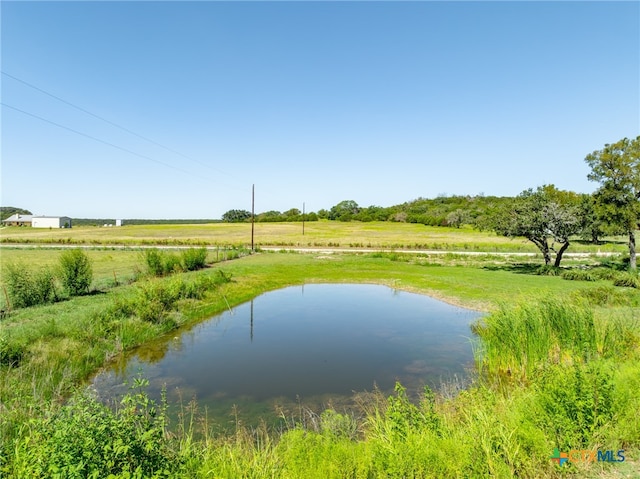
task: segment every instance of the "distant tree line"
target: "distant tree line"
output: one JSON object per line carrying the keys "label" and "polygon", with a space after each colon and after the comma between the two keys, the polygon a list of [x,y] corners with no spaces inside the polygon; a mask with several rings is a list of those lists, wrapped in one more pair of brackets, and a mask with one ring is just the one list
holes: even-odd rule
{"label": "distant tree line", "polygon": [[[222,220],[216,219],[123,219],[123,224],[130,225],[166,224],[201,224],[218,223]],[[72,218],[73,225],[78,226],[102,226],[106,224],[110,224],[114,225],[116,220],[112,218]]]}
{"label": "distant tree line", "polygon": [[[490,230],[507,237],[524,237],[536,245],[542,254],[546,264],[558,267],[572,239],[578,237],[596,244],[606,235],[626,235],[628,239],[630,269],[636,270],[636,231],[640,225],[640,136],[634,139],[625,138],[587,155],[585,160],[592,170],[587,179],[600,183],[600,188],[593,194],[581,194],[557,189],[554,185],[544,185],[527,189],[515,197],[475,196],[441,196],[431,199],[421,198],[390,207],[372,206],[362,207],[352,200],[341,201],[330,209],[304,215],[296,208],[284,212],[270,211],[256,215],[255,221],[293,221],[325,219],[335,221],[386,221],[416,223],[433,226],[460,227],[467,224],[479,229]],[[245,210],[230,210],[222,216],[223,221],[232,222],[250,221],[251,213]]]}
{"label": "distant tree line", "polygon": [[[322,209],[316,212],[310,212],[303,214],[299,209],[295,208],[282,212],[272,210],[256,214],[255,221],[260,222],[270,222],[301,221],[310,221],[327,220],[347,222],[352,221],[368,222],[375,221],[386,221],[424,224],[431,226],[447,226],[460,227],[465,224],[473,224],[480,218],[496,206],[513,199],[509,197],[488,197],[481,196],[443,196],[433,199],[418,198],[412,201],[389,207],[373,206],[361,207],[355,200],[343,200],[328,210]],[[223,214],[222,221],[229,222],[249,222],[251,218],[251,211],[233,209]]]}

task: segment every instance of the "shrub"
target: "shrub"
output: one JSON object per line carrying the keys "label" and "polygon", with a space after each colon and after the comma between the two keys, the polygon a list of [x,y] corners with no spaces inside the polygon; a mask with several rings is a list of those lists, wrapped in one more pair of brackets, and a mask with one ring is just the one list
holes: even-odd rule
{"label": "shrub", "polygon": [[144,257],[145,263],[148,271],[151,275],[156,276],[162,276],[164,273],[163,261],[162,254],[160,250],[154,248],[145,250]]}
{"label": "shrub", "polygon": [[201,269],[206,266],[207,250],[204,246],[200,248],[190,248],[182,252],[181,256],[183,269],[187,271],[192,271]]}
{"label": "shrub", "polygon": [[65,251],[60,257],[60,277],[63,287],[68,294],[72,296],[80,295],[88,292],[93,278],[93,274],[91,261],[84,251],[78,248]]}
{"label": "shrub", "polygon": [[49,302],[53,302],[56,298],[53,272],[48,268],[43,268],[38,271],[34,271],[19,263],[11,263],[6,265],[4,281],[12,308],[19,308],[28,307]]}
{"label": "shrub", "polygon": [[613,398],[613,386],[609,372],[599,361],[587,364],[574,364],[569,367],[557,365],[546,370],[536,382],[535,388],[538,393],[538,401],[545,413],[540,419],[540,426],[551,431],[551,436],[557,438],[558,446],[563,449],[586,447],[592,443],[595,434],[604,426],[611,423],[614,415]]}
{"label": "shrub", "polygon": [[176,302],[186,299],[201,299],[205,292],[217,288],[220,284],[228,283],[232,277],[219,270],[215,276],[208,275],[200,276],[186,280],[178,276],[163,280],[150,280],[140,283],[136,287],[136,295],[131,299],[113,306],[109,314],[116,317],[136,316],[141,320],[154,323],[165,323],[168,319],[168,314],[177,309]]}
{"label": "shrub", "polygon": [[597,287],[580,289],[572,292],[572,297],[578,300],[583,300],[592,305],[602,306],[607,305],[611,305],[632,304],[632,298],[623,290],[618,289],[610,285],[604,285]]}
{"label": "shrub", "polygon": [[16,477],[156,477],[172,477],[180,466],[180,461],[165,436],[166,407],[159,407],[143,393],[126,395],[117,411],[113,411],[92,397],[80,396],[73,399],[51,418],[35,419],[32,424],[32,433],[18,442],[15,447],[15,463]]}
{"label": "shrub", "polygon": [[598,279],[607,280],[613,280],[617,277],[619,273],[617,270],[606,267],[597,267],[592,270],[592,275]]}
{"label": "shrub", "polygon": [[155,248],[145,250],[144,259],[148,273],[155,277],[164,276],[172,273],[181,271],[182,269],[181,259],[178,255],[160,250]]}
{"label": "shrub", "polygon": [[562,279],[568,280],[581,281],[596,281],[598,278],[593,275],[590,271],[579,269],[573,269],[565,271],[560,275]]}
{"label": "shrub", "polygon": [[562,270],[558,267],[551,265],[543,265],[536,269],[536,270],[535,274],[545,276],[558,276],[561,274]]}
{"label": "shrub", "polygon": [[640,279],[637,274],[632,273],[628,272],[619,272],[616,276],[613,282],[614,286],[626,287],[630,287],[638,289],[640,288]]}

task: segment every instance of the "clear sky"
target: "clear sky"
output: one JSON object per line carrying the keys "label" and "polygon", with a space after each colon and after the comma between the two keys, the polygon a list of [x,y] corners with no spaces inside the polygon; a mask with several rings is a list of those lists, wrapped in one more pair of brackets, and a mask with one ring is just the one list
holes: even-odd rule
{"label": "clear sky", "polygon": [[296,208],[316,211],[350,198],[363,206],[389,206],[421,197],[458,194],[515,195],[525,189],[548,183],[577,192],[593,192],[584,157],[605,144],[640,134],[640,2],[32,2],[1,1],[2,130],[1,204],[29,209],[36,214],[113,218],[218,218],[229,209],[251,209],[251,184],[256,184],[256,212]]}

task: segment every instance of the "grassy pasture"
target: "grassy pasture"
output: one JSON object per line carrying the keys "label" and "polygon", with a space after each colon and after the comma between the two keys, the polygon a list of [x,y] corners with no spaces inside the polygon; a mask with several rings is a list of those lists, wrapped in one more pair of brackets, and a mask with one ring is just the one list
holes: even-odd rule
{"label": "grassy pasture", "polygon": [[[301,223],[255,223],[255,246],[369,248],[414,249],[428,250],[537,252],[535,246],[523,238],[511,240],[489,232],[481,232],[468,227],[463,228],[433,227],[418,224],[383,222],[360,223],[354,222],[319,221],[305,223],[305,233],[303,237]],[[251,224],[216,223],[212,224],[176,225],[132,225],[120,227],[78,227],[56,230],[13,227],[0,228],[0,243],[115,245],[225,245],[245,247],[251,243]],[[575,241],[567,252],[625,251],[625,238],[612,238],[603,245],[590,245]]]}

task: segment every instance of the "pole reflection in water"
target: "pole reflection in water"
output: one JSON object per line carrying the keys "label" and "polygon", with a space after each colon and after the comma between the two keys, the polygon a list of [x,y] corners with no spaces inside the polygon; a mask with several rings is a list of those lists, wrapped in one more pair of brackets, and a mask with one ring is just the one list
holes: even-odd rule
{"label": "pole reflection in water", "polygon": [[[470,322],[479,317],[480,313],[455,307],[426,296],[404,292],[377,285],[311,284],[269,292],[233,309],[183,331],[173,332],[168,337],[140,348],[112,369],[95,378],[93,384],[103,397],[126,393],[125,382],[140,374],[150,380],[149,394],[158,398],[165,384],[169,400],[195,397],[200,405],[225,417],[233,404],[257,411],[273,412],[274,404],[295,403],[298,396],[305,404],[345,404],[352,400],[354,392],[371,391],[375,384],[384,394],[391,393],[396,381],[400,381],[410,393],[420,391],[425,384],[437,389],[441,382],[463,377],[473,362]],[[255,336],[256,327],[261,333]]]}

